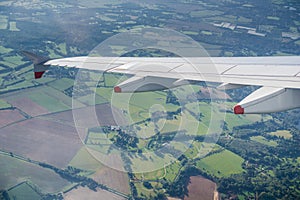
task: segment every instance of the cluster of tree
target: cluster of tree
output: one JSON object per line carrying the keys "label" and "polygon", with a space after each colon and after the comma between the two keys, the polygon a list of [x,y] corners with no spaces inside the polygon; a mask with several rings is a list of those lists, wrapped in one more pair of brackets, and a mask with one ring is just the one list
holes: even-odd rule
{"label": "cluster of tree", "polygon": [[63,200],[64,199],[62,194],[60,193],[58,194],[47,194],[43,195],[41,200]]}
{"label": "cluster of tree", "polygon": [[10,198],[8,192],[5,190],[0,190],[0,200],[10,200]]}
{"label": "cluster of tree", "polygon": [[169,104],[180,105],[179,101],[178,100],[178,99],[171,90],[168,90],[167,93],[166,104]]}
{"label": "cluster of tree", "polygon": [[151,138],[147,145],[147,148],[150,149],[157,149],[162,147],[162,145],[163,145],[170,142],[171,141],[172,141],[178,132],[176,131],[172,132],[171,132],[160,134],[160,133],[153,136]]}
{"label": "cluster of tree", "polygon": [[104,185],[98,183],[92,179],[85,176],[79,175],[79,174],[82,170],[74,168],[75,167],[69,167],[66,169],[60,169],[51,165],[44,163],[39,163],[40,166],[46,168],[53,170],[55,172],[63,178],[71,182],[78,183],[80,183],[81,186],[86,186],[90,189],[94,191],[96,191],[97,188],[107,189],[108,188]]}
{"label": "cluster of tree", "polygon": [[245,196],[249,198],[251,197],[254,198],[258,196],[260,197],[257,199],[297,199],[300,197],[299,193],[300,189],[299,182],[299,164],[291,163],[287,163],[283,161],[280,165],[273,170],[275,176],[268,174],[269,169],[263,171],[253,166],[245,171],[245,173],[234,175],[228,178],[222,178],[216,179],[218,185],[218,189],[220,193],[227,194],[225,197],[230,197],[230,194],[237,194]]}
{"label": "cluster of tree", "polygon": [[138,145],[139,141],[138,137],[132,136],[128,134],[126,134],[122,129],[118,130],[118,134],[117,134],[111,139],[114,143],[117,146],[123,149],[128,149],[132,150],[137,148],[137,143]]}
{"label": "cluster of tree", "polygon": [[251,138],[250,137],[258,135],[264,135],[268,137],[268,135],[264,133],[268,133],[278,130],[278,127],[283,128],[281,125],[281,123],[277,122],[274,120],[267,120],[269,121],[260,122],[256,122],[252,124],[245,125],[239,126],[234,127],[232,133],[233,136],[239,138],[247,140]]}

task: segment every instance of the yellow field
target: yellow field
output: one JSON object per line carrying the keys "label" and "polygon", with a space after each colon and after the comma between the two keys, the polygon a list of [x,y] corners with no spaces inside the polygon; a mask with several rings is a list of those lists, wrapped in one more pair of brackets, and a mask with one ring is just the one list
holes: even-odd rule
{"label": "yellow field", "polygon": [[292,133],[291,135],[290,131],[286,130],[277,130],[279,131],[268,133],[273,136],[282,137],[286,139],[288,139],[292,138]]}

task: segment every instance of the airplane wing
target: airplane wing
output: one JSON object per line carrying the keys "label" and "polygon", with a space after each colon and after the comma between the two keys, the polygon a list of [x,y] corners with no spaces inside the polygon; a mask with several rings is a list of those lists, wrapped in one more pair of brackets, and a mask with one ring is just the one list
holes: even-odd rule
{"label": "airplane wing", "polygon": [[252,85],[261,87],[248,96],[234,107],[234,114],[269,113],[282,111],[300,107],[300,56],[264,57],[215,57],[209,58],[201,57],[181,58],[161,57],[154,58],[132,57],[77,57],[49,60],[39,59],[28,52],[24,52],[25,55],[33,60],[35,65],[35,77],[40,78],[50,65],[54,66],[71,67],[114,73],[129,74],[133,75],[132,77],[119,84],[114,87],[114,92],[138,92],[160,90],[171,88],[186,84],[190,81],[198,81],[215,82],[220,83],[219,88],[229,89],[233,89]]}

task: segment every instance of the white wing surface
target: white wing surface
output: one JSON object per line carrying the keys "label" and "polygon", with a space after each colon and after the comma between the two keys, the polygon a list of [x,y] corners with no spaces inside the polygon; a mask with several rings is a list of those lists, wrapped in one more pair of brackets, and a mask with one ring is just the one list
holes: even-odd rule
{"label": "white wing surface", "polygon": [[50,60],[39,63],[35,63],[35,72],[36,78],[40,78],[48,66],[52,65],[57,66],[83,68],[83,69],[96,70],[114,73],[130,74],[134,76],[114,87],[115,92],[135,92],[159,90],[175,87],[186,84],[190,81],[198,81],[215,82],[220,83],[220,88],[231,89],[252,85],[261,87],[243,100],[234,107],[234,112],[237,114],[277,112],[300,107],[300,56],[283,56],[281,57],[217,57],[207,58],[203,57],[177,58],[164,57],[160,58],[126,57],[75,57]]}

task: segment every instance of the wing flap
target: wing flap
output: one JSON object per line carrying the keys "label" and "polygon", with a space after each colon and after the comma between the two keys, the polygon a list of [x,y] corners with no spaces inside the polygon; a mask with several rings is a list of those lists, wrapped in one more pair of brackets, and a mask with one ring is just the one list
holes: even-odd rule
{"label": "wing flap", "polygon": [[277,88],[273,87],[262,87],[251,94],[244,99],[237,105],[234,108],[235,114],[256,114],[267,113],[278,112],[282,111],[296,108],[300,107],[300,90],[296,89]]}
{"label": "wing flap", "polygon": [[158,77],[144,76],[137,76],[139,75],[132,77],[119,84],[114,87],[114,92],[118,93],[122,93],[131,92],[129,93],[138,92],[155,91],[173,88],[183,84],[187,84],[187,82],[181,81],[179,81],[175,79],[170,78],[166,78],[162,79]]}
{"label": "wing flap", "polygon": [[277,65],[238,65],[228,70],[224,75],[235,75],[246,76],[244,75],[251,76],[296,76],[299,72],[299,65],[283,65],[285,66]]}

